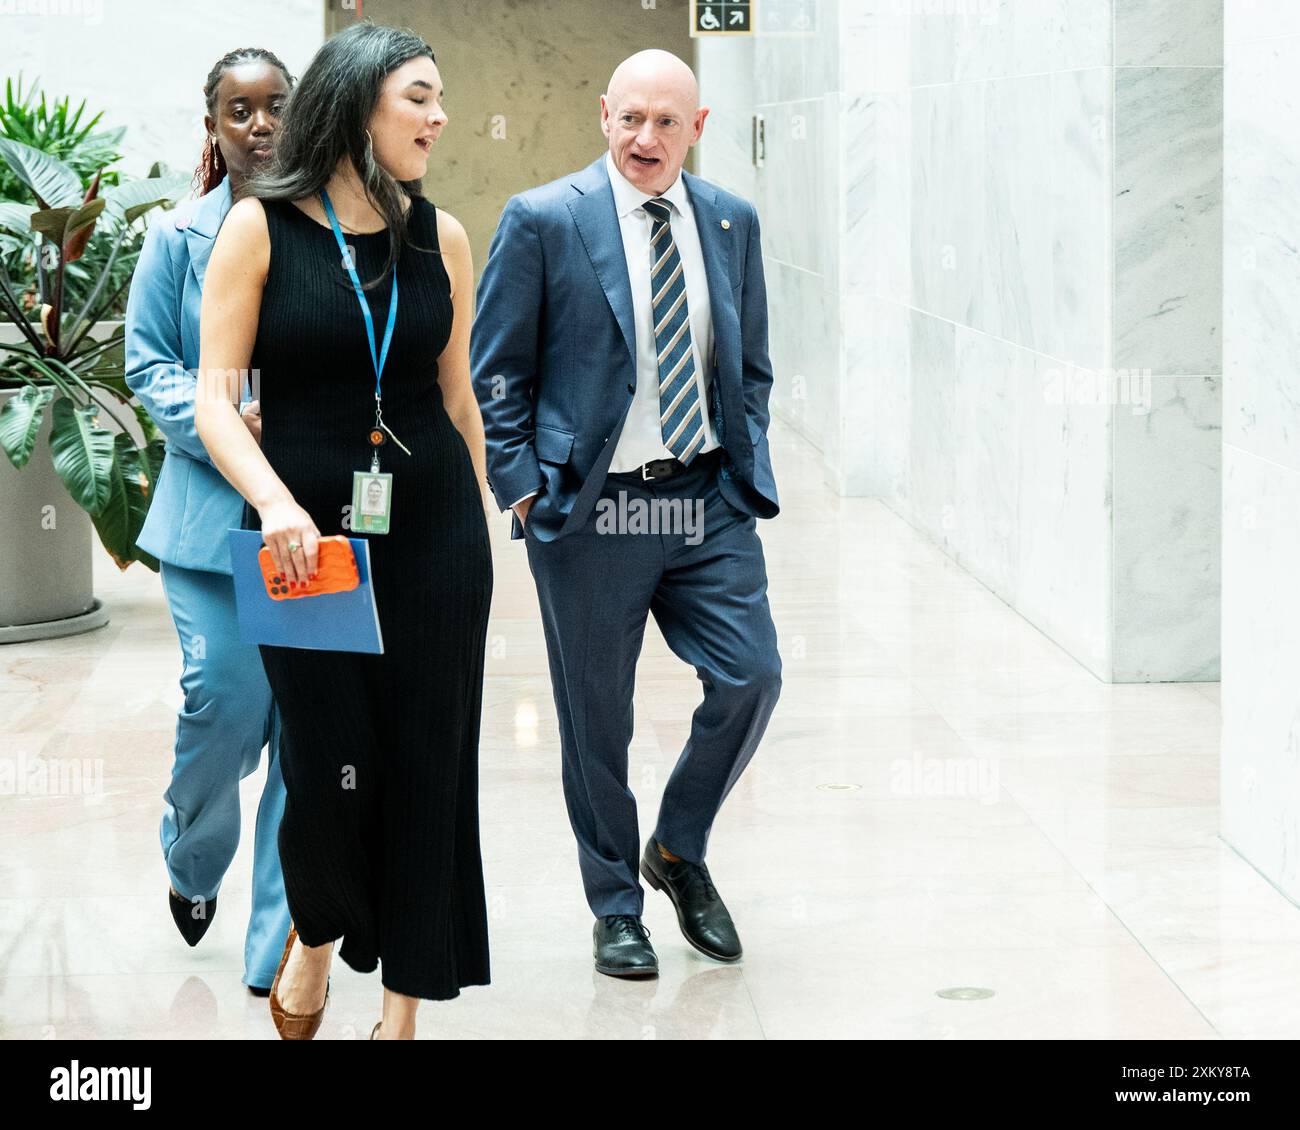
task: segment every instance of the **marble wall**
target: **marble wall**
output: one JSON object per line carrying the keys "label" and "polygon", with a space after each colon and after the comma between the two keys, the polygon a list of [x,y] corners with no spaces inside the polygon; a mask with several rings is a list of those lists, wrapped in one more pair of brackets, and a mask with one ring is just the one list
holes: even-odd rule
{"label": "marble wall", "polygon": [[1221,572],[1223,192],[1223,0],[1115,0],[1114,367],[1138,375],[1148,392],[1138,413],[1115,408],[1113,441],[1114,665],[1117,679],[1215,679],[1219,674]]}
{"label": "marble wall", "polygon": [[1300,135],[1294,126],[1300,97],[1300,7],[1283,0],[1227,0],[1225,28],[1225,143],[1223,526],[1223,637],[1221,797],[1221,834],[1292,899],[1300,901],[1300,640],[1300,592],[1291,567],[1300,567],[1300,328],[1300,210],[1291,206],[1300,180]]}
{"label": "marble wall", "polygon": [[[702,37],[695,42],[702,100],[711,110],[699,148],[699,173],[753,200],[759,208],[771,323],[770,344],[775,379],[771,408],[822,452],[829,477],[841,460],[843,399],[840,318],[840,240],[843,200],[838,190],[840,53],[837,0],[807,5],[811,18],[808,31],[788,34],[767,33],[736,41]],[[752,125],[755,113],[762,116],[766,155],[761,170],[753,165]]]}
{"label": "marble wall", "polygon": [[[827,479],[843,494],[879,496],[1101,678],[1118,681],[1216,678],[1218,664],[1222,0],[827,0],[815,5],[817,33],[796,42],[758,35],[747,57],[736,44],[712,45],[699,56],[703,84],[752,65],[755,109],[768,118],[768,165],[741,172],[739,146],[702,144],[705,175],[753,185],[763,222],[772,297],[776,411],[822,450]],[[797,144],[786,126],[798,114],[811,125]]]}

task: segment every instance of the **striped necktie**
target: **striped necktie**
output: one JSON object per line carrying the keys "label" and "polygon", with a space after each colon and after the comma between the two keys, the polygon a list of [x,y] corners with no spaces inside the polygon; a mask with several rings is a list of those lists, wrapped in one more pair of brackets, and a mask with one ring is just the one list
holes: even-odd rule
{"label": "striped necktie", "polygon": [[652,218],[650,245],[652,306],[658,362],[661,435],[665,445],[682,463],[688,464],[705,440],[704,421],[695,373],[695,364],[683,264],[671,232],[670,221],[671,205],[661,197],[644,202],[643,206]]}

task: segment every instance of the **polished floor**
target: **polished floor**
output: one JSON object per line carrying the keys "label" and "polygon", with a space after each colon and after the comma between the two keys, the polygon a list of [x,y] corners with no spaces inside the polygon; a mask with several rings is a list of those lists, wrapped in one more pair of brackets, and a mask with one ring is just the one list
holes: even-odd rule
{"label": "polished floor", "polygon": [[[1187,1038],[1300,1036],[1300,911],[1219,838],[1217,684],[1103,685],[877,501],[838,498],[822,485],[815,453],[779,424],[772,434],[784,515],[761,526],[784,665],[784,689],[766,739],[715,825],[709,864],[747,946],[740,966],[716,966],[685,945],[665,896],[648,891],[646,919],[662,963],[658,982],[620,983],[592,971],[589,924],[560,790],[558,740],[535,597],[521,543],[510,543],[506,518],[494,522],[496,586],[483,719],[481,810],[491,926],[493,985],[420,1010],[420,1037],[705,1038]],[[157,828],[178,700],[179,651],[156,576],[137,566],[122,575],[100,554],[96,590],[112,607],[111,624],[93,634],[0,649],[0,758],[102,762],[102,779],[83,794],[0,796],[0,1036],[275,1038],[266,1005],[239,984],[252,837],[229,870],[212,930],[196,950],[187,949],[169,919]],[[631,779],[649,830],[661,788],[686,736],[699,685],[650,626],[639,672]],[[337,964],[321,1039],[365,1038],[378,1014],[380,982]],[[262,774],[245,781],[245,825],[250,826]]]}

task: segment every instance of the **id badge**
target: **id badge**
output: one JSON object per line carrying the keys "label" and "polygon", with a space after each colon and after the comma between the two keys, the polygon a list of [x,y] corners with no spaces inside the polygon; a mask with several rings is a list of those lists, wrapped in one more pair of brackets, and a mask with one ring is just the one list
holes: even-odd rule
{"label": "id badge", "polygon": [[370,470],[354,472],[351,527],[353,532],[377,534],[387,534],[390,529],[392,474]]}

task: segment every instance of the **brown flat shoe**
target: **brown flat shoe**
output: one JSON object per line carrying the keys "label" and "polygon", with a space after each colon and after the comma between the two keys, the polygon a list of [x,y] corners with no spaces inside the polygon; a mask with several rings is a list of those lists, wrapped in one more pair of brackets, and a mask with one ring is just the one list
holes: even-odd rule
{"label": "brown flat shoe", "polygon": [[369,1038],[370,1040],[374,1040],[378,1031],[382,1024],[382,1020],[377,1022],[373,1028]]}
{"label": "brown flat shoe", "polygon": [[310,1014],[297,1014],[287,1011],[280,1002],[278,988],[282,974],[297,936],[295,927],[291,925],[285,948],[270,991],[269,1002],[272,1018],[280,1037],[285,1040],[311,1040],[319,1030],[329,998],[329,982],[328,977],[325,999],[320,1009]]}

